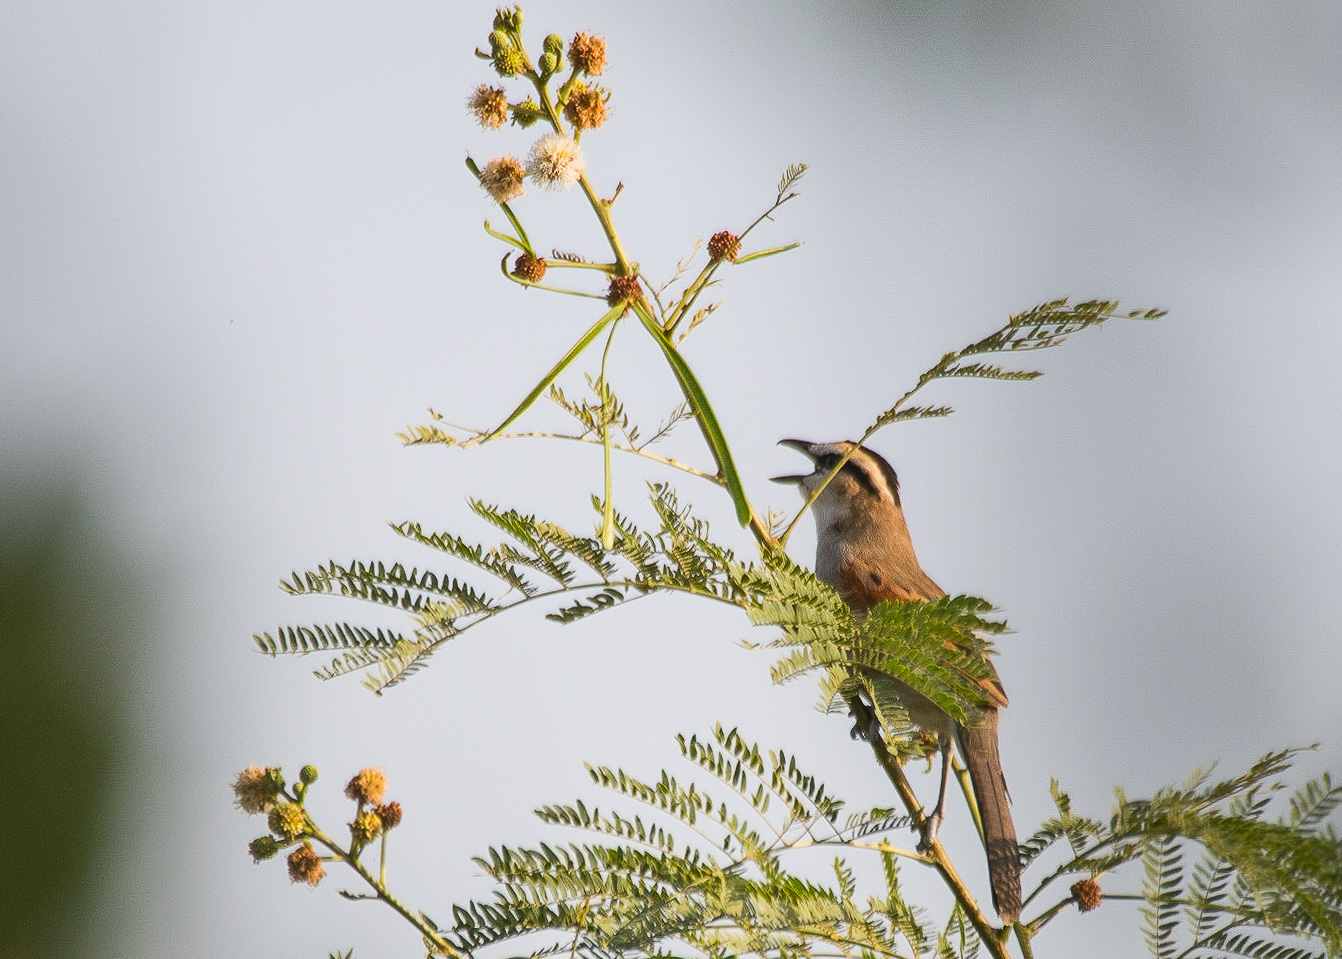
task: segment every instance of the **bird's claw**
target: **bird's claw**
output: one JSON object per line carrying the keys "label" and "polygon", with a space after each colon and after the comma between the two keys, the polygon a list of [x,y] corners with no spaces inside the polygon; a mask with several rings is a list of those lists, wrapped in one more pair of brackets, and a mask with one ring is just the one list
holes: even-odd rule
{"label": "bird's claw", "polygon": [[943,816],[938,810],[925,819],[921,830],[922,836],[916,848],[917,852],[924,855],[928,854],[936,842]]}

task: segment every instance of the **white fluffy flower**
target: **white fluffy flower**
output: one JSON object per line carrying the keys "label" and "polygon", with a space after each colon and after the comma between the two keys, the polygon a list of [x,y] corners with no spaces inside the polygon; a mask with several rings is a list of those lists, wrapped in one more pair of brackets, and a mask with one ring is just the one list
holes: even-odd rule
{"label": "white fluffy flower", "polygon": [[571,188],[583,173],[584,159],[580,148],[570,137],[557,133],[549,133],[539,139],[531,148],[526,169],[527,175],[543,189],[557,192]]}

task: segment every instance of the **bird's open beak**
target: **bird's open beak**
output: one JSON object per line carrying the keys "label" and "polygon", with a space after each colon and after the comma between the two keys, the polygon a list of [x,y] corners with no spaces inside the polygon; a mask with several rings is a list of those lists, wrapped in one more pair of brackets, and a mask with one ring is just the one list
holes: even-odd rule
{"label": "bird's open beak", "polygon": [[[782,439],[778,444],[794,449],[802,453],[815,462],[815,457],[811,454],[810,450],[813,445],[811,442],[798,439]],[[800,474],[798,475],[787,475],[772,477],[770,481],[783,484],[797,485],[810,474]]]}

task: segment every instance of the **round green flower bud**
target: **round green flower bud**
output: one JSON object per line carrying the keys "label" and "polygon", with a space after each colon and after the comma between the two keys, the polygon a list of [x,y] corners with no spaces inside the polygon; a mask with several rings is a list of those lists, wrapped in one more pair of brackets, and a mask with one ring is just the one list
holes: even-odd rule
{"label": "round green flower bud", "polygon": [[497,50],[493,59],[494,68],[501,77],[510,77],[515,76],[525,68],[525,61],[521,53],[509,47]]}
{"label": "round green flower bud", "polygon": [[495,30],[489,37],[491,52],[496,55],[500,51],[509,47],[509,39],[506,33],[500,30]]}
{"label": "round green flower bud", "polygon": [[539,61],[540,70],[543,75],[550,75],[556,72],[559,68],[559,59],[556,54],[547,51],[543,53]]}
{"label": "round green flower bud", "polygon": [[271,836],[266,835],[258,838],[249,843],[249,852],[255,863],[260,863],[277,855],[281,848],[279,843]]}
{"label": "round green flower bud", "polygon": [[550,34],[545,39],[543,43],[543,48],[545,52],[557,54],[562,53],[564,46],[564,40],[559,34]]}
{"label": "round green flower bud", "polygon": [[299,775],[301,782],[307,785],[311,785],[317,781],[319,774],[317,766],[309,764],[302,767]]}

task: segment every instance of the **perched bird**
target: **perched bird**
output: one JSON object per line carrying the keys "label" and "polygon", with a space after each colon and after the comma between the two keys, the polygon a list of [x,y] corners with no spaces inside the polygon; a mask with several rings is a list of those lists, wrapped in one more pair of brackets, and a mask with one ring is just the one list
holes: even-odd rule
{"label": "perched bird", "polygon": [[[851,609],[860,616],[884,601],[934,600],[947,595],[920,567],[902,511],[897,474],[887,461],[873,451],[850,442],[816,443],[787,438],[780,443],[809,456],[815,468],[809,474],[775,477],[773,481],[797,485],[805,498],[818,488],[845,454],[853,453],[811,506],[817,527],[816,576],[835,589]],[[1020,856],[998,746],[998,713],[1008,702],[1000,680],[989,663],[990,676],[979,684],[984,702],[971,725],[961,724],[930,700],[902,682],[884,676],[913,724],[938,738],[942,753],[942,776],[938,801],[924,828],[920,851],[930,850],[944,816],[952,740],[956,744],[965,763],[982,820],[994,906],[1005,923],[1017,921],[1021,906]]]}

